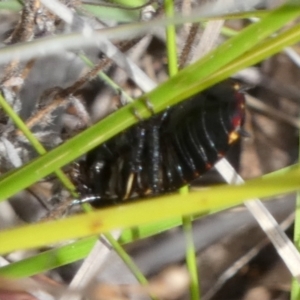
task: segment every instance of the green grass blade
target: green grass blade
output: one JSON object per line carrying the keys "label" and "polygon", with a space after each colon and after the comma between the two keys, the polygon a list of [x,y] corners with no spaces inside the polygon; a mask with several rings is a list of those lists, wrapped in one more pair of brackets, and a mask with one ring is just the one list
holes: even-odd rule
{"label": "green grass blade", "polygon": [[[123,231],[121,236],[119,240],[121,244],[126,244],[137,240],[140,239],[146,238],[160,233],[175,227],[182,225],[182,218],[180,217],[176,217],[174,218],[158,222],[152,224],[142,225],[138,227],[131,229],[126,229]],[[206,213],[200,213],[202,214],[197,214],[193,216],[193,220],[206,215]]]}
{"label": "green grass blade", "polygon": [[189,216],[187,216],[182,218],[184,234],[185,234],[186,246],[186,262],[188,270],[189,271],[191,284],[190,285],[190,298],[195,300],[200,299],[201,299],[200,294],[200,289],[198,277],[198,272],[196,256],[196,251],[194,243],[192,228],[192,218]]}
{"label": "green grass blade", "polygon": [[[160,111],[165,107],[165,103],[169,106],[174,104],[181,100],[191,96],[199,91],[199,82],[203,80],[229,63],[240,56],[251,50],[268,36],[269,36],[286,23],[296,17],[300,13],[299,8],[286,6],[272,12],[259,22],[249,26],[237,35],[230,39],[213,51],[209,53],[202,59],[181,71],[170,80],[164,83],[158,88],[147,95],[155,107],[155,111]],[[162,95],[169,97],[164,101],[161,100]],[[282,24],[277,28],[277,21]],[[294,9],[294,15],[292,12]]]}
{"label": "green grass blade", "polygon": [[[166,29],[167,47],[168,64],[169,76],[171,77],[177,74],[178,70],[177,54],[176,43],[176,34],[175,25],[168,25]],[[174,16],[174,5],[173,0],[165,0],[164,4],[166,16],[170,18]]]}
{"label": "green grass blade", "polygon": [[126,7],[138,7],[143,5],[147,3],[147,1],[145,0],[114,0],[113,3],[125,6]]}
{"label": "green grass blade", "polygon": [[182,225],[182,218],[180,217],[176,217],[168,220],[165,220],[151,224],[149,224],[131,229],[126,229],[123,231],[121,236],[119,240],[121,244],[124,244],[155,235],[172,228]]}
{"label": "green grass blade", "polygon": [[12,263],[6,266],[0,268],[0,276],[15,278],[27,277],[42,273],[55,268],[83,259],[88,255],[95,243],[98,237],[90,237],[88,238],[82,239],[70,244],[62,246],[62,247],[50,250],[44,252],[17,262]]}
{"label": "green grass blade", "polygon": [[201,85],[205,88],[215,83],[223,80],[232,74],[242,69],[255,64],[270,56],[275,54],[279,52],[286,47],[292,45],[296,43],[300,40],[300,25],[297,25],[283,33],[279,34],[279,35],[259,44],[258,46],[254,47],[251,51],[246,53],[230,63],[226,66],[205,79],[206,80],[201,81]]}
{"label": "green grass blade", "polygon": [[[191,294],[191,299],[196,300],[200,299],[200,293],[198,277],[198,272],[197,268],[195,247],[194,245],[192,229],[192,219],[190,216],[182,217],[183,232],[184,231],[187,240],[186,247],[186,260],[187,268],[189,272],[191,280],[191,284],[190,288]],[[177,52],[176,45],[176,36],[175,25],[168,25],[166,30],[167,40],[168,67],[170,77],[175,76],[178,72]],[[174,4],[173,0],[166,0],[164,4],[165,8],[166,16],[170,18],[174,16]],[[187,186],[180,189],[180,194],[188,194],[189,190]]]}
{"label": "green grass blade", "polygon": [[[52,249],[36,255],[8,265],[0,268],[0,276],[15,278],[28,277],[54,269],[77,261],[86,257],[94,245],[98,237],[91,237],[76,241],[70,244],[62,246],[58,248]],[[135,235],[133,230],[128,229],[123,232],[121,237],[118,241],[119,243],[124,244],[146,237],[152,236],[166,230],[173,228],[182,224],[182,219],[180,216],[169,222],[164,221],[144,226],[137,227],[136,230],[138,234]]]}
{"label": "green grass blade", "polygon": [[[26,249],[54,243],[64,240],[102,233],[121,228],[127,228],[144,224],[152,223],[166,219],[171,219],[178,216],[211,211],[215,211],[241,204],[244,199],[269,197],[294,191],[300,188],[300,167],[297,165],[289,168],[285,173],[269,178],[261,178],[249,180],[246,184],[238,186],[222,186],[216,187],[199,192],[192,192],[187,195],[178,195],[166,196],[120,206],[103,209],[86,214],[75,216],[60,220],[35,224],[7,230],[0,232],[0,254],[7,253],[19,249]],[[183,206],[181,201],[185,201]]]}

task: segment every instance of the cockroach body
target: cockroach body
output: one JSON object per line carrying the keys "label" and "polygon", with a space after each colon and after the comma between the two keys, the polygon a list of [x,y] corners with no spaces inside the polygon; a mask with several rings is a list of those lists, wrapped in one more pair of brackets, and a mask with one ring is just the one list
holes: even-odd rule
{"label": "cockroach body", "polygon": [[213,167],[218,160],[225,155],[232,144],[238,140],[245,115],[245,102],[244,95],[237,90],[233,85],[226,81],[215,86],[158,114],[151,117],[124,131],[88,153],[85,160],[80,165],[81,183],[78,188],[84,200],[89,199],[96,206],[104,206],[140,197],[153,196],[171,192],[189,183]]}

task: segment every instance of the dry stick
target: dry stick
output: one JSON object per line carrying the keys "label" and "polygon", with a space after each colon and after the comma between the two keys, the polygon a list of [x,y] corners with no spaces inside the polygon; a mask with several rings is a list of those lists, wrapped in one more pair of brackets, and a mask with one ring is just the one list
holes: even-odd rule
{"label": "dry stick", "polygon": [[[225,20],[215,20],[213,21],[209,21],[204,31],[198,44],[195,49],[192,57],[191,62],[193,62],[197,60],[213,49],[217,44],[218,39],[223,25]],[[192,47],[192,43],[194,42],[197,32],[199,28],[199,24],[194,23],[191,28],[185,45],[182,51],[180,59],[180,68],[183,68],[187,61],[191,51]]]}
{"label": "dry stick", "polygon": [[[22,71],[21,69],[20,72],[19,77],[23,80],[25,80],[26,79],[34,64],[36,60],[34,59],[32,59],[28,61],[24,67]],[[13,89],[15,93],[19,92],[22,87],[22,84],[15,86]]]}
{"label": "dry stick", "polygon": [[2,86],[6,86],[9,81],[15,74],[19,65],[19,61],[18,59],[14,59],[5,66],[4,70],[4,74],[1,80],[0,81],[0,85]]}
{"label": "dry stick", "polygon": [[[89,71],[70,86],[65,89],[58,92],[54,97],[53,102],[37,112],[36,114],[27,120],[26,125],[30,128],[38,124],[41,120],[45,118],[46,115],[50,114],[59,107],[66,106],[69,102],[68,97],[73,94],[79,89],[87,82],[96,77],[99,72],[105,68],[109,67],[113,62],[110,58],[106,57],[97,64],[94,68]],[[140,38],[132,40],[126,43],[122,43],[120,51],[125,52],[134,46],[138,41],[139,43]],[[16,130],[17,135],[23,135],[22,131]]]}
{"label": "dry stick", "polygon": [[224,23],[224,20],[214,20],[208,22],[206,27],[201,38],[200,42],[196,47],[194,51],[193,57],[191,61],[192,62],[194,62],[203,56],[216,47],[221,31],[222,27]]}
{"label": "dry stick", "polygon": [[[40,6],[39,0],[31,0],[26,3],[22,11],[21,18],[18,24],[13,32],[6,42],[9,44],[14,44],[14,43],[30,41],[34,35],[35,19],[37,11]],[[15,93],[19,92],[22,86],[23,81],[17,85],[15,79],[25,79],[28,75],[33,66],[35,59],[32,59],[27,62],[23,70],[18,69],[19,63],[18,58],[14,59],[5,67],[4,74],[0,82],[4,86],[13,86],[12,91]]]}
{"label": "dry stick", "polygon": [[35,62],[35,59],[32,59],[27,62],[23,68],[24,69],[18,68],[19,64],[19,60],[16,59],[12,61],[5,67],[4,74],[5,74],[3,78],[0,82],[0,85],[4,87],[12,87],[13,92],[15,93],[19,92],[22,87],[24,80],[28,75],[32,68]]}
{"label": "dry stick", "polygon": [[[24,42],[29,41],[33,38],[34,34],[34,28],[36,12],[40,6],[39,0],[31,0],[26,2],[22,11],[21,17],[15,29],[10,36],[5,42],[10,45],[20,42]],[[5,67],[4,74],[1,80],[0,79],[0,84],[3,84],[16,74],[19,63],[19,59],[14,59]]]}
{"label": "dry stick", "polygon": [[[37,124],[47,115],[51,113],[56,109],[59,107],[63,107],[63,106],[67,105],[68,101],[66,98],[63,98],[59,96],[57,96],[52,103],[48,105],[44,108],[43,109],[38,111],[37,114],[32,117],[26,122],[26,126],[29,128],[30,128]],[[20,136],[21,135],[23,135],[23,132],[19,130],[16,130],[16,134]]]}
{"label": "dry stick", "polygon": [[34,32],[35,17],[36,13],[40,6],[40,2],[37,0],[32,0],[28,1],[25,1],[24,8],[23,8],[20,21],[11,35],[8,39],[7,42],[9,44],[14,44],[20,42],[25,42],[31,40],[33,36]]}
{"label": "dry stick", "polygon": [[23,79],[27,78],[27,77],[33,66],[35,62],[35,59],[32,59],[28,61],[23,69],[23,70],[20,75],[21,78]]}
{"label": "dry stick", "polygon": [[[69,87],[65,89],[61,92],[59,93],[60,97],[66,97],[72,94],[73,94],[87,82],[96,77],[99,72],[105,68],[109,67],[113,62],[110,58],[107,57],[104,59],[97,65]],[[126,52],[139,42],[141,38],[137,38],[129,41],[123,42],[122,42],[119,47],[119,51]]]}
{"label": "dry stick", "polygon": [[[91,70],[88,72],[69,87],[59,92],[54,96],[54,100],[52,104],[45,108],[40,110],[33,116],[27,120],[26,125],[30,128],[35,125],[39,123],[46,115],[51,113],[60,106],[66,106],[69,102],[68,96],[73,94],[87,82],[97,76],[98,72],[109,66],[113,61],[108,57],[103,60]],[[70,25],[79,17],[75,14],[67,7],[61,3],[57,3],[57,0],[55,0],[51,3],[45,0],[42,0],[43,4]],[[121,44],[119,49],[116,50],[113,45],[108,43],[103,43],[105,50],[110,50],[110,52],[114,51],[116,55],[118,51],[125,52],[136,44],[140,39],[140,37]],[[82,26],[82,30],[91,33],[92,29],[85,21]],[[21,131],[17,131],[18,136],[22,134]]]}
{"label": "dry stick", "polygon": [[[183,48],[181,49],[181,53],[179,57],[179,69],[182,69],[187,64],[189,55],[190,55],[192,46],[194,42],[196,35],[198,31],[199,25],[198,23],[186,23],[182,26],[184,27],[184,31],[188,34]],[[190,15],[192,10],[192,5],[191,0],[183,0],[181,4],[181,10],[183,15],[186,16]]]}
{"label": "dry stick", "polygon": [[179,60],[179,69],[181,69],[186,65],[191,51],[192,45],[196,37],[197,33],[199,29],[199,25],[198,23],[194,23],[190,28],[187,39],[181,53]]}
{"label": "dry stick", "polygon": [[79,89],[86,83],[95,77],[96,77],[99,72],[110,65],[112,63],[111,59],[107,58],[106,58],[98,63],[94,68],[89,71],[70,86],[67,88],[58,93],[58,97],[66,98],[68,96],[73,94]]}

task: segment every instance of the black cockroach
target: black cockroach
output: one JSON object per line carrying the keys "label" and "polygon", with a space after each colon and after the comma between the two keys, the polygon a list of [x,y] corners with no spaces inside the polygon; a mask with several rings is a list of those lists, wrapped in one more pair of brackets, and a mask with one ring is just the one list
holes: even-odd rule
{"label": "black cockroach", "polygon": [[245,100],[243,94],[227,81],[215,86],[148,119],[143,121],[121,133],[88,153],[85,160],[80,163],[80,173],[78,189],[82,196],[84,201],[91,201],[94,206],[102,206],[120,202],[129,199],[166,193],[176,190],[200,176],[211,168],[226,153],[229,148],[239,137],[245,114]]}

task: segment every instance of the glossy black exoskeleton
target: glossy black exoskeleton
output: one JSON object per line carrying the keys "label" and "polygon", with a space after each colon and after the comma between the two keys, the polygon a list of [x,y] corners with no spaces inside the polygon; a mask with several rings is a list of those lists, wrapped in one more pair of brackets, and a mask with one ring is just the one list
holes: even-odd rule
{"label": "glossy black exoskeleton", "polygon": [[215,86],[185,101],[126,130],[88,153],[85,160],[81,164],[81,183],[78,188],[84,200],[92,200],[93,205],[100,206],[118,203],[128,199],[156,195],[173,191],[190,182],[210,169],[227,151],[231,145],[238,140],[241,127],[244,121],[245,111],[245,102],[244,95],[237,90],[233,85],[226,81]]}

